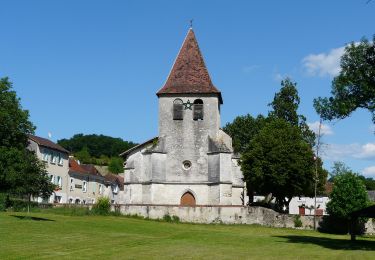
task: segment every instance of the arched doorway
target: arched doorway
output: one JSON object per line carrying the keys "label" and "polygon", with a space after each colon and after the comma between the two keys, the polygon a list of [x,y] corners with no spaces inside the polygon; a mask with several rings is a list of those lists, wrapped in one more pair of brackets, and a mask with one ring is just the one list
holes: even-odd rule
{"label": "arched doorway", "polygon": [[194,206],[196,205],[196,201],[194,196],[191,192],[187,192],[183,194],[180,201],[180,205],[183,206]]}

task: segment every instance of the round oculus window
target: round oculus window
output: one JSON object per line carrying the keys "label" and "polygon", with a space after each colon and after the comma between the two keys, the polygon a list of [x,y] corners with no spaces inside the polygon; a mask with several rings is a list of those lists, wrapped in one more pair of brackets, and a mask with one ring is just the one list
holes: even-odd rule
{"label": "round oculus window", "polygon": [[190,169],[192,165],[190,161],[186,160],[183,162],[183,168],[186,170]]}

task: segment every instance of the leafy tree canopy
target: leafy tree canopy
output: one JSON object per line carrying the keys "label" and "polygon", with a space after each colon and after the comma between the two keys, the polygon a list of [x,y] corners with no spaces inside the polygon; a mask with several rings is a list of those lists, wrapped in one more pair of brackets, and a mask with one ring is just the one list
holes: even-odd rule
{"label": "leafy tree canopy", "polygon": [[315,134],[309,128],[306,122],[305,116],[298,114],[298,110],[300,102],[296,83],[291,81],[291,79],[287,78],[281,81],[281,87],[280,91],[275,94],[274,99],[269,105],[274,109],[269,112],[269,117],[282,119],[288,122],[292,125],[297,126],[301,129],[301,132],[305,140],[313,146],[315,142]]}
{"label": "leafy tree canopy", "polygon": [[375,35],[372,42],[370,42],[365,38],[358,44],[352,43],[345,48],[345,52],[341,59],[341,72],[332,82],[332,88],[331,92],[332,96],[328,98],[324,98],[320,97],[314,100],[314,106],[316,110],[321,116],[325,120],[342,119],[348,117],[354,111],[359,108],[367,109],[372,115],[372,120],[375,124]]}
{"label": "leafy tree canopy", "polygon": [[340,219],[349,220],[350,218],[350,213],[368,206],[369,202],[368,195],[364,184],[357,174],[354,173],[350,170],[345,170],[334,177],[334,184],[332,192],[330,195],[330,200],[327,204],[327,212],[331,215]]}
{"label": "leafy tree canopy", "polygon": [[35,128],[29,120],[29,115],[27,110],[23,110],[20,104],[20,100],[12,89],[12,85],[8,78],[4,78],[0,80],[0,120],[1,124],[0,131],[0,192],[12,193],[17,195],[26,196],[30,199],[31,196],[49,196],[52,192],[54,187],[48,179],[44,164],[39,161],[34,152],[27,150],[28,140],[28,134],[33,133]]}
{"label": "leafy tree canopy", "polygon": [[118,157],[112,157],[110,160],[108,167],[109,171],[116,174],[124,172],[123,164],[124,162],[122,158]]}
{"label": "leafy tree canopy", "polygon": [[269,194],[276,198],[276,205],[278,210],[282,210],[283,206],[288,207],[290,200],[293,196],[304,195],[310,195],[313,193],[314,177],[314,155],[310,145],[304,140],[298,127],[292,125],[286,121],[281,119],[275,119],[265,125],[251,141],[248,148],[242,156],[240,162],[244,177],[250,189],[264,195]]}
{"label": "leafy tree canopy", "polygon": [[109,162],[108,157],[117,157],[120,153],[125,151],[136,145],[135,143],[122,140],[121,138],[114,138],[109,136],[92,134],[88,135],[80,134],[75,134],[72,138],[68,139],[60,139],[57,143],[66,149],[70,151],[79,159],[84,163],[96,163],[92,161],[101,161],[97,164],[107,165]]}
{"label": "leafy tree canopy", "polygon": [[15,91],[12,88],[12,83],[6,78],[2,78],[0,81],[0,120],[1,124],[0,131],[0,146],[7,147],[23,148],[27,145],[28,139],[27,134],[33,134],[35,129],[34,125],[29,121],[29,112],[21,108],[20,100],[17,96]]}
{"label": "leafy tree canopy", "polygon": [[226,133],[230,135],[232,138],[233,147],[235,152],[243,153],[247,148],[250,142],[253,138],[265,124],[267,120],[264,116],[260,115],[255,118],[248,114],[244,116],[239,116],[234,119],[232,123],[227,123],[223,129]]}

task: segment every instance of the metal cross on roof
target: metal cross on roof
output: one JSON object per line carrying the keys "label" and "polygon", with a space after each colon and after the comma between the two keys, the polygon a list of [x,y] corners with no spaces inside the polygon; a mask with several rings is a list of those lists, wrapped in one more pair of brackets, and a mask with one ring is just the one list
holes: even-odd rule
{"label": "metal cross on roof", "polygon": [[193,19],[191,19],[190,22],[190,28],[193,28]]}

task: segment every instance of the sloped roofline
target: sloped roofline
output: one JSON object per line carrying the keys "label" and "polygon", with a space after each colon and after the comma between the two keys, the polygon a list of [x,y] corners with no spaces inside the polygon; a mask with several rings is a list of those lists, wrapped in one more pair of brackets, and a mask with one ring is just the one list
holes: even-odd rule
{"label": "sloped roofline", "polygon": [[28,137],[31,140],[35,142],[40,146],[46,147],[52,149],[57,150],[64,153],[69,154],[70,152],[61,146],[55,143],[48,139],[33,135],[29,134]]}
{"label": "sloped roofline", "polygon": [[141,148],[147,145],[152,143],[156,140],[158,140],[158,137],[154,137],[154,138],[148,140],[143,143],[142,143],[131,148],[127,150],[120,154],[119,155],[119,156],[124,158],[133,151]]}

